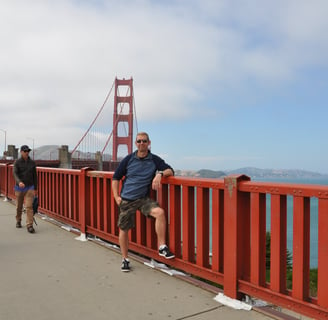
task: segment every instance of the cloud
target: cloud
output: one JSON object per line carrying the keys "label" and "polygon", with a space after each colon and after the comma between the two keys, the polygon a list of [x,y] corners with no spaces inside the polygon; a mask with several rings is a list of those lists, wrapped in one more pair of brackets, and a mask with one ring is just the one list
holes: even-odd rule
{"label": "cloud", "polygon": [[[29,136],[36,136],[39,144],[59,144],[65,142],[73,146],[85,131],[98,111],[116,76],[134,79],[137,114],[141,121],[182,121],[208,115],[212,118],[229,111],[231,106],[240,108],[248,102],[253,103],[256,95],[281,88],[287,84],[300,79],[299,70],[314,66],[327,68],[328,41],[325,32],[328,23],[324,14],[328,8],[327,2],[318,0],[314,4],[307,1],[277,1],[273,2],[251,1],[167,1],[163,2],[145,1],[129,1],[125,2],[109,1],[28,1],[14,0],[0,3],[0,39],[2,46],[0,57],[1,78],[0,127],[9,130],[13,143],[19,143],[28,128]],[[266,88],[259,94],[259,87]],[[30,124],[27,128],[21,124]]]}

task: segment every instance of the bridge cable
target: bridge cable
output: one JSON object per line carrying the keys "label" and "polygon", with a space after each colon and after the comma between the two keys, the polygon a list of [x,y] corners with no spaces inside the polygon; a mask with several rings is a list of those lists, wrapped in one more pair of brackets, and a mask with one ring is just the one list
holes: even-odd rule
{"label": "bridge cable", "polygon": [[87,130],[79,141],[75,148],[73,150],[71,154],[73,155],[73,154],[79,146],[83,140],[89,132],[92,127],[102,111],[110,96],[115,83],[115,81],[114,80],[111,88],[105,99],[105,100],[102,106],[98,112],[96,116],[92,122]]}
{"label": "bridge cable", "polygon": [[136,129],[136,133],[140,132],[139,131],[138,128],[137,115],[136,110],[136,106],[134,96],[133,97],[133,105],[135,117]]}

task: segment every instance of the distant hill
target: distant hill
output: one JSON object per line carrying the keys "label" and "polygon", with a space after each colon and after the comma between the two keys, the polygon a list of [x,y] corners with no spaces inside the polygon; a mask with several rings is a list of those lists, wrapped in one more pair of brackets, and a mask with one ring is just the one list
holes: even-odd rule
{"label": "distant hill", "polygon": [[[211,178],[222,178],[225,176],[232,174],[244,174],[248,176],[252,179],[320,179],[328,179],[328,175],[304,170],[292,169],[263,169],[251,167],[245,167],[237,169],[221,171],[223,170],[216,170],[202,169],[197,171],[193,170],[184,170],[176,169],[174,173],[178,176],[192,177]],[[44,145],[34,150],[34,155],[35,159],[48,160],[58,160],[58,149],[62,146],[56,145]]]}
{"label": "distant hill", "polygon": [[186,170],[175,170],[175,175],[179,176],[192,177],[213,178],[221,178],[227,175],[226,174],[226,173],[222,171],[215,171],[206,169],[202,169],[198,171]]}
{"label": "distant hill", "polygon": [[252,179],[289,179],[328,179],[328,175],[323,174],[309,171],[293,169],[263,169],[250,167],[246,167],[233,170],[223,171],[215,171],[206,169],[202,169],[198,171],[186,170],[175,170],[176,175],[181,176],[193,177],[212,178],[222,178],[225,176],[232,174],[244,174],[248,176]]}
{"label": "distant hill", "polygon": [[58,160],[58,154],[60,146],[58,145],[45,145],[34,149],[34,158],[40,160]]}
{"label": "distant hill", "polygon": [[250,167],[247,167],[238,169],[225,172],[228,174],[244,174],[252,178],[277,178],[296,179],[300,178],[301,179],[305,179],[328,178],[328,175],[323,174],[304,170],[292,169],[262,169]]}
{"label": "distant hill", "polygon": [[[59,149],[62,147],[58,145],[45,145],[34,149],[34,158],[40,160],[58,160],[59,158]],[[85,152],[79,151],[75,153],[73,157],[76,158],[84,159],[89,158],[94,158],[96,154]],[[105,156],[107,156],[105,160],[109,161],[108,160],[108,155]],[[69,150],[70,153],[73,150]]]}

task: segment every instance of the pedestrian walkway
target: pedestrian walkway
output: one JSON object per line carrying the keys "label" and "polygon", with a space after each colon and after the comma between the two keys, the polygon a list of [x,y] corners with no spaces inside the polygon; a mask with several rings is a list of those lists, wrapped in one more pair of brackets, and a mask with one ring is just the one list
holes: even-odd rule
{"label": "pedestrian walkway", "polygon": [[23,218],[23,229],[15,228],[15,206],[10,202],[5,202],[3,197],[0,198],[0,320],[23,320],[27,319],[40,320],[85,320],[120,319],[129,320],[166,319],[170,320],[177,319],[203,320],[220,319],[251,319],[256,320],[273,318],[256,311],[235,310],[219,303],[213,299],[216,294],[175,277],[148,267],[138,259],[131,258],[132,272],[126,273],[120,271],[121,258],[119,252],[100,245],[92,241],[82,242],[75,239],[78,235],[67,231],[55,224],[36,216],[36,234],[29,234],[25,227],[25,214]]}

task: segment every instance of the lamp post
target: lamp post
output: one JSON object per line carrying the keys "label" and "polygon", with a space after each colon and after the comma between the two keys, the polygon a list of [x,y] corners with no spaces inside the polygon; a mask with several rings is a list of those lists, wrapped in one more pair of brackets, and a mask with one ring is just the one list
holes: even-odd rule
{"label": "lamp post", "polygon": [[3,154],[5,158],[5,153],[7,148],[6,143],[6,130],[2,129],[0,129],[0,131],[4,132],[5,137],[4,150],[4,154]]}
{"label": "lamp post", "polygon": [[50,151],[50,160],[52,160],[52,154],[56,152],[57,152],[57,157],[55,156],[53,160],[57,160],[58,158],[58,150],[59,149]]}
{"label": "lamp post", "polygon": [[30,138],[28,137],[26,138],[32,140],[33,143],[32,148],[33,152],[32,155],[33,161],[34,159],[34,138]]}

